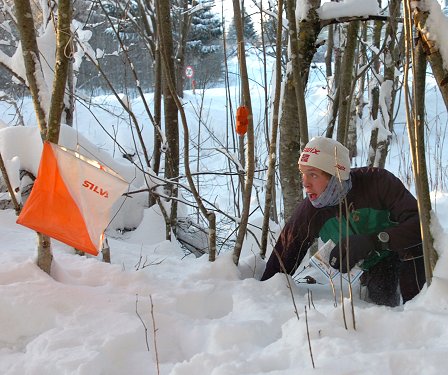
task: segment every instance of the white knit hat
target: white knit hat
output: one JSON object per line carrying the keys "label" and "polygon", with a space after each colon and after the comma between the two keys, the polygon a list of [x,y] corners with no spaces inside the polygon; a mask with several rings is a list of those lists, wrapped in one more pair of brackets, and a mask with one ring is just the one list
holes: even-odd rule
{"label": "white knit hat", "polygon": [[319,136],[311,139],[307,144],[301,154],[298,163],[299,165],[310,166],[320,169],[334,176],[339,177],[343,180],[348,180],[350,175],[350,163],[349,150],[339,142],[330,138]]}

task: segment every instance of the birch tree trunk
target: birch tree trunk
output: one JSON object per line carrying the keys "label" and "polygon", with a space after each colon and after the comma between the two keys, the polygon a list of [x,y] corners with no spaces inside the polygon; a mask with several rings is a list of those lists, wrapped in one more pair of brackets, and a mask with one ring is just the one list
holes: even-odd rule
{"label": "birch tree trunk", "polygon": [[[380,85],[379,79],[380,75],[380,65],[379,56],[375,56],[372,68],[373,70],[373,75],[369,83],[370,94],[372,103],[370,113],[371,120],[374,125],[371,132],[370,139],[368,158],[367,164],[370,166],[375,166],[377,145],[378,143],[378,116],[380,111],[379,107]],[[378,51],[380,46],[381,33],[383,26],[383,21],[374,21],[374,29],[372,37],[372,44]]]}
{"label": "birch tree trunk", "polygon": [[[360,39],[357,44],[358,56],[355,60],[354,73],[355,80],[352,84],[351,102],[351,106],[348,131],[347,143],[347,147],[350,151],[351,157],[357,157],[358,129],[362,127],[362,123],[364,108],[366,104],[364,100],[367,76],[367,70],[362,68],[368,64],[366,44],[363,42],[367,40],[368,20],[361,23]],[[362,71],[358,71],[360,66]]]}
{"label": "birch tree trunk", "polygon": [[[384,127],[386,131],[392,133],[393,129],[395,99],[397,90],[396,68],[401,65],[400,60],[400,52],[396,49],[400,48],[400,40],[403,34],[398,32],[397,21],[400,14],[400,8],[401,0],[392,0],[389,2],[390,16],[386,26],[385,41],[385,48],[383,48],[384,74],[384,79],[378,87],[373,101],[375,105],[372,106],[372,118],[376,124],[371,134],[369,154],[368,157],[368,165],[377,167],[384,168],[390,144],[391,136],[385,136],[385,132],[382,132],[382,136],[380,137],[379,127]],[[374,44],[379,48],[380,44],[381,33],[380,26],[382,22],[376,21],[374,26],[379,30],[375,32]],[[380,77],[379,61],[374,67],[376,74]],[[380,96],[382,101],[380,102]]]}
{"label": "birch tree trunk", "polygon": [[[329,138],[333,138],[334,130],[335,126],[339,109],[339,98],[340,90],[339,83],[340,85],[341,63],[342,58],[341,53],[341,40],[340,36],[341,30],[341,25],[335,24],[337,25],[330,25],[329,26],[333,26],[333,36],[331,41],[329,40],[328,48],[334,49],[334,53],[331,54],[334,55],[334,73],[330,78],[327,73],[328,91],[329,100],[328,111],[329,115],[328,123],[325,136]],[[328,67],[327,70],[328,73]]]}

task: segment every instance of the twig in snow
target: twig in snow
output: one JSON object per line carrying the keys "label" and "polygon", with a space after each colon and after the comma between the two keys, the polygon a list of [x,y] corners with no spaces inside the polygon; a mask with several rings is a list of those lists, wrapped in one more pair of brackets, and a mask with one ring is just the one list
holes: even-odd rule
{"label": "twig in snow", "polygon": [[157,374],[160,375],[160,371],[158,353],[156,336],[157,330],[155,322],[154,313],[154,307],[152,297],[150,294],[151,310],[151,314],[153,329],[153,340],[155,355],[157,370]]}
{"label": "twig in snow", "polygon": [[138,311],[138,294],[136,294],[136,313],[142,324],[144,328],[145,336],[146,346],[148,351],[150,351],[150,349],[148,339],[148,331],[147,327]]}
{"label": "twig in snow", "polygon": [[314,304],[312,292],[309,288],[308,291],[307,295],[308,299],[308,307],[311,308],[311,306],[315,309],[316,309]]}
{"label": "twig in snow", "polygon": [[315,369],[315,365],[312,351],[311,344],[309,329],[308,321],[307,316],[307,308],[305,304],[305,318],[307,333],[308,344],[309,348],[310,356],[313,368],[314,369]]}
{"label": "twig in snow", "polygon": [[286,280],[288,285],[288,289],[290,290],[291,297],[293,304],[295,313],[298,320],[300,320],[299,317],[298,309],[297,308],[294,297],[290,280],[290,278],[278,251],[274,248],[273,251],[275,254],[279,262],[280,267],[282,271],[285,275]]}

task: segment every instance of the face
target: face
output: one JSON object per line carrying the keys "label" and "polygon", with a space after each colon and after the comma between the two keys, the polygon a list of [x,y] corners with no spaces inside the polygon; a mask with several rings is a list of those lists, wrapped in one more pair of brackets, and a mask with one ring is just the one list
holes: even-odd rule
{"label": "face", "polygon": [[302,175],[303,185],[308,196],[311,201],[317,199],[320,195],[326,188],[331,177],[331,175],[315,167],[299,165],[299,169]]}

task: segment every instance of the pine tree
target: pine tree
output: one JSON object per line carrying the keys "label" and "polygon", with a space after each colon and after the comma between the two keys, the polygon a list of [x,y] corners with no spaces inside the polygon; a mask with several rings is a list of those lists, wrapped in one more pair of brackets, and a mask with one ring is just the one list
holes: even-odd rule
{"label": "pine tree", "polygon": [[[258,39],[258,35],[255,29],[251,16],[245,11],[244,12],[243,26],[243,31],[245,43],[250,44],[257,44]],[[229,30],[227,36],[228,41],[231,45],[235,45],[237,39],[236,35],[234,19],[233,19],[229,26]]]}
{"label": "pine tree", "polygon": [[222,66],[223,58],[222,42],[221,42],[223,31],[222,33],[221,22],[217,14],[214,14],[211,10],[213,3],[209,1],[203,1],[192,9],[192,13],[191,26],[187,43],[187,58],[186,63],[195,67],[195,80],[201,87],[205,83],[221,78],[222,69],[216,68]]}
{"label": "pine tree", "polygon": [[221,48],[220,45],[219,40],[222,36],[221,22],[217,15],[212,13],[209,6],[205,5],[198,8],[198,10],[193,12],[191,27],[187,44],[189,51],[202,56],[213,53]]}

